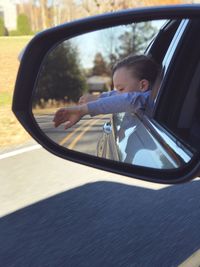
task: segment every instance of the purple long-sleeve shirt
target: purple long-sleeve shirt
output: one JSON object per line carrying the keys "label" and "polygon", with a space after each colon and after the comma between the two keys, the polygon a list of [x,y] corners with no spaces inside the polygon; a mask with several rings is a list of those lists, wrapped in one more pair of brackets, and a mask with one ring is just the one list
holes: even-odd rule
{"label": "purple long-sleeve shirt", "polygon": [[88,107],[89,113],[92,117],[93,116],[101,114],[110,114],[115,113],[126,112],[137,113],[139,109],[140,110],[143,110],[145,107],[151,91],[149,90],[148,90],[144,92],[137,92],[119,93],[115,90],[107,93],[103,93],[98,100],[87,103]]}

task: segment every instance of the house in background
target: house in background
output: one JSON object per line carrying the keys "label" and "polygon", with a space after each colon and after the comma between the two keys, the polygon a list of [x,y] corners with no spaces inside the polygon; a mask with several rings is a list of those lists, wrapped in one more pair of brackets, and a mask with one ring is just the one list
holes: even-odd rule
{"label": "house in background", "polygon": [[5,26],[8,31],[12,30],[16,30],[17,26],[17,1],[15,0],[0,0],[0,17],[3,18]]}
{"label": "house in background", "polygon": [[92,76],[87,79],[88,91],[90,93],[101,93],[105,91],[109,91],[111,88],[111,79],[110,77],[100,76]]}

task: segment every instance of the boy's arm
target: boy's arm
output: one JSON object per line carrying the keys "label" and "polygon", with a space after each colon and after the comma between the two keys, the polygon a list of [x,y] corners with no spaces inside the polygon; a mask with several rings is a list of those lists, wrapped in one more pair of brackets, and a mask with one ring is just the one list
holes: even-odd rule
{"label": "boy's arm", "polygon": [[150,94],[150,92],[148,91],[144,93],[136,92],[134,92],[119,94],[104,98],[99,98],[97,101],[91,102],[87,104],[88,108],[88,111],[91,116],[94,116],[100,114],[107,114],[125,112],[131,112],[135,113],[139,110],[144,109],[148,98]]}
{"label": "boy's arm", "polygon": [[107,114],[125,112],[131,112],[136,113],[140,109],[144,109],[145,105],[150,94],[149,90],[148,92],[142,93],[136,93],[138,92],[130,93],[118,94],[113,96],[100,99],[86,104],[65,108],[59,109],[56,113],[53,120],[55,127],[57,127],[61,124],[66,122],[65,129],[67,129],[71,127],[75,124],[84,116],[88,114],[92,116],[103,114]]}
{"label": "boy's arm", "polygon": [[99,98],[102,98],[112,96],[117,94],[119,92],[116,90],[111,90],[113,91],[104,92],[99,95]]}
{"label": "boy's arm", "polygon": [[59,109],[55,114],[53,121],[54,122],[54,126],[57,127],[63,123],[66,123],[65,128],[66,129],[70,128],[71,127],[79,121],[84,115],[88,114],[88,109],[87,104],[83,104],[85,105],[74,106],[66,108]]}

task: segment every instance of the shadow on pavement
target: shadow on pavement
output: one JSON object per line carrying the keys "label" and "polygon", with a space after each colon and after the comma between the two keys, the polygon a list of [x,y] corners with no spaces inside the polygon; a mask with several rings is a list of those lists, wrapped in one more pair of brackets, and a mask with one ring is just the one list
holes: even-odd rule
{"label": "shadow on pavement", "polygon": [[98,182],[85,185],[62,193],[17,211],[0,219],[0,266],[19,266],[72,266],[76,267],[85,266],[176,266],[182,262],[194,252],[200,248],[200,203],[199,199],[200,181],[196,181],[182,185],[173,186],[160,190],[153,190],[109,182]]}

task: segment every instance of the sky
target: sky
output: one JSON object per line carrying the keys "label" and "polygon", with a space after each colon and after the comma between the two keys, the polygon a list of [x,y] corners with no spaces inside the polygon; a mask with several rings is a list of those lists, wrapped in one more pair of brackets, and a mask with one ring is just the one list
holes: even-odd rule
{"label": "sky", "polygon": [[[111,43],[109,40],[112,40],[112,45],[113,51],[117,46],[118,48],[119,43],[117,42],[118,38],[124,31],[128,30],[129,26],[121,25],[123,26],[119,26],[110,28],[104,30],[100,30],[89,33],[84,34],[74,38],[71,40],[77,47],[79,51],[80,58],[82,66],[85,68],[91,68],[93,65],[93,61],[96,54],[96,53],[100,52],[105,58],[109,51],[111,51],[111,47],[109,47]],[[158,21],[153,21],[152,25],[157,28],[159,29],[166,21],[164,20],[160,20]]]}

